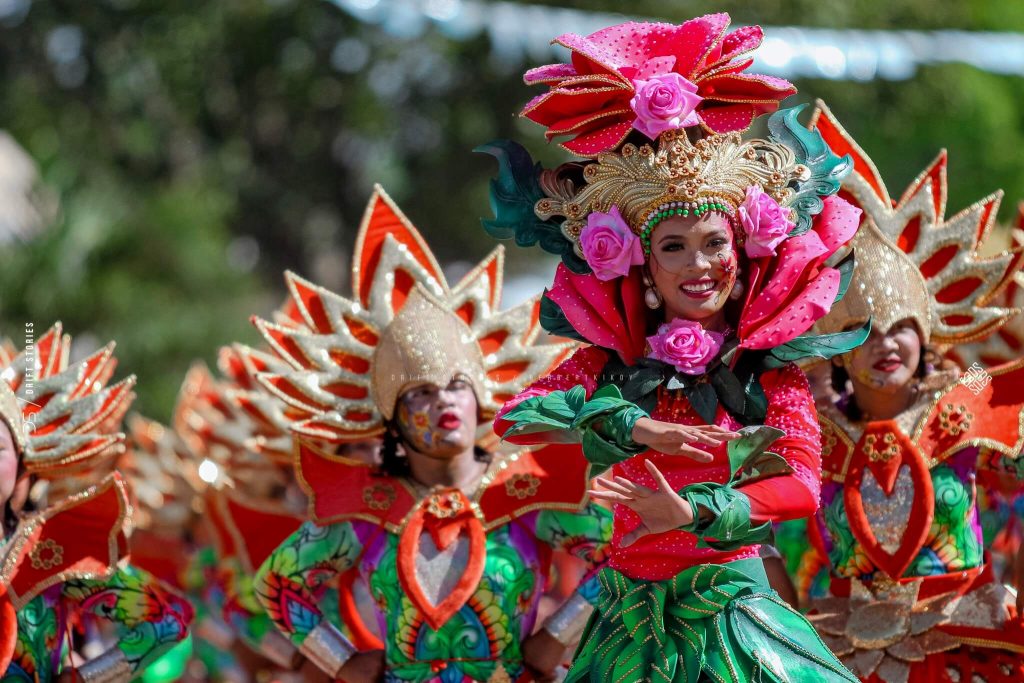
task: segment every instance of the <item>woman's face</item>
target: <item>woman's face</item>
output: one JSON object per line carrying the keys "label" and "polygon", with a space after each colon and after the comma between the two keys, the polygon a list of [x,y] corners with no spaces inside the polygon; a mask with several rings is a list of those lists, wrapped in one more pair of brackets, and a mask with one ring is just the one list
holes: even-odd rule
{"label": "woman's face", "polygon": [[11,498],[17,480],[18,468],[18,455],[16,445],[10,429],[4,421],[0,420],[0,508]]}
{"label": "woman's face", "polygon": [[913,381],[921,360],[922,342],[915,323],[908,318],[895,323],[885,334],[873,329],[865,343],[844,356],[843,362],[855,386],[860,385],[885,393],[894,393]]}
{"label": "woman's face", "polygon": [[725,305],[737,279],[738,257],[735,250],[733,232],[728,219],[718,213],[709,213],[699,218],[675,216],[660,223],[652,232],[649,268],[654,285],[663,297],[666,320],[681,318],[696,321],[705,321],[720,312]]}
{"label": "woman's face", "polygon": [[399,399],[396,414],[397,423],[403,440],[412,451],[431,457],[441,459],[450,459],[473,448],[478,419],[478,403],[471,385],[461,378],[455,378],[445,387],[429,384],[420,385],[407,390]]}

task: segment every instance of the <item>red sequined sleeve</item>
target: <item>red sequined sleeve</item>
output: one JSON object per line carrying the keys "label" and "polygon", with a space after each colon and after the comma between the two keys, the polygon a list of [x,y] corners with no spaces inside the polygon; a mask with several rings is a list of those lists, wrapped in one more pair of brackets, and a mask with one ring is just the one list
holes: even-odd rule
{"label": "red sequined sleeve", "polygon": [[[500,418],[520,402],[528,398],[545,395],[558,390],[565,391],[582,384],[588,398],[596,388],[598,376],[608,360],[608,353],[598,347],[588,346],[579,349],[550,373],[534,382],[503,406],[499,411],[494,422],[494,431],[502,437],[512,424]],[[531,444],[544,443],[544,434],[523,434],[507,440],[516,444]]]}
{"label": "red sequined sleeve", "polygon": [[775,522],[807,517],[818,509],[821,483],[821,454],[820,431],[813,399],[806,376],[792,363],[777,370],[766,372],[760,379],[769,402],[765,424],[784,430],[787,434],[773,444],[769,450],[782,456],[794,470],[792,474],[770,478],[738,488],[751,500],[751,518],[756,522],[771,521]]}

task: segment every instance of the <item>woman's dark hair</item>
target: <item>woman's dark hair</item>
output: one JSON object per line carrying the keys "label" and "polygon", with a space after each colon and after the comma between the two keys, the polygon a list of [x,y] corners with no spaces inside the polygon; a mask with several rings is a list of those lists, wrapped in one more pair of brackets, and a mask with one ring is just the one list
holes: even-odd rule
{"label": "woman's dark hair", "polygon": [[[832,364],[831,383],[833,390],[841,397],[841,403],[845,403],[844,412],[849,419],[859,422],[863,417],[863,413],[856,402],[855,396],[848,390],[849,374],[844,366]],[[934,346],[930,344],[922,344],[920,360],[914,376],[920,380],[935,372],[937,367],[943,367],[943,360],[939,355]]]}
{"label": "woman's dark hair", "polygon": [[[381,463],[379,467],[381,473],[393,477],[408,477],[411,473],[407,456],[399,453],[399,447],[402,442],[397,424],[387,422],[381,449]],[[489,463],[492,458],[492,454],[479,446],[474,446],[474,452],[476,461]]]}

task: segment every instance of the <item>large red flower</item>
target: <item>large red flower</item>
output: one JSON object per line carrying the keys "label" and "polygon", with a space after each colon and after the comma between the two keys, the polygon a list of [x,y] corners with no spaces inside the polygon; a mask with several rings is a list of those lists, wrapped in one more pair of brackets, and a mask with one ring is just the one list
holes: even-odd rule
{"label": "large red flower", "polygon": [[631,130],[637,117],[630,104],[635,92],[634,81],[674,72],[698,86],[697,94],[703,98],[696,111],[703,127],[714,133],[746,130],[757,116],[777,110],[780,101],[797,91],[790,82],[769,76],[742,73],[753,61],[745,55],[759,46],[764,34],[759,26],[748,26],[727,33],[730,15],[724,13],[695,18],[680,25],[632,22],[616,25],[584,37],[567,33],[552,41],[571,50],[571,64],[551,64],[528,71],[523,78],[527,84],[548,84],[551,88],[528,103],[521,114],[547,128],[546,137],[573,136],[562,145],[573,153],[588,158],[617,147]]}

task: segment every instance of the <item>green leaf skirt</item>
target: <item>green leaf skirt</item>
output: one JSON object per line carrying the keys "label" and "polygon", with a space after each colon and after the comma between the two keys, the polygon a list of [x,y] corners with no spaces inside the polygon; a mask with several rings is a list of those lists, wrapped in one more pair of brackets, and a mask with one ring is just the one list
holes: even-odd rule
{"label": "green leaf skirt", "polygon": [[665,581],[634,580],[606,567],[599,576],[601,591],[599,601],[584,633],[566,682],[633,683],[643,681],[674,683],[724,682],[729,683],[766,682],[793,683],[858,681],[826,647],[808,621],[770,589],[760,559],[748,559],[722,565],[708,564],[692,567]]}

